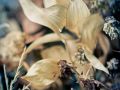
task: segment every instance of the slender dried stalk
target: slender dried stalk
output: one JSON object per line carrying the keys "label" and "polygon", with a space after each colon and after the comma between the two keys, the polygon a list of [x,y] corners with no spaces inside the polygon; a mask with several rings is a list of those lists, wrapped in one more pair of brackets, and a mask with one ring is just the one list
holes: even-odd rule
{"label": "slender dried stalk", "polygon": [[20,59],[18,67],[15,75],[13,80],[12,81],[10,85],[10,90],[12,90],[14,82],[15,82],[19,74],[19,71],[22,65],[22,63],[26,55],[25,53],[26,49],[26,47],[25,47]]}
{"label": "slender dried stalk", "polygon": [[91,64],[85,76],[85,80],[86,80],[89,74],[91,69],[92,69],[92,65]]}
{"label": "slender dried stalk", "polygon": [[4,64],[3,66],[5,79],[6,87],[7,90],[9,90],[8,87],[8,80],[6,70],[6,65]]}
{"label": "slender dried stalk", "polygon": [[0,90],[3,90],[3,88],[1,80],[0,81]]}
{"label": "slender dried stalk", "polygon": [[29,87],[31,84],[30,82],[27,86],[23,86],[23,89],[21,90],[30,90]]}

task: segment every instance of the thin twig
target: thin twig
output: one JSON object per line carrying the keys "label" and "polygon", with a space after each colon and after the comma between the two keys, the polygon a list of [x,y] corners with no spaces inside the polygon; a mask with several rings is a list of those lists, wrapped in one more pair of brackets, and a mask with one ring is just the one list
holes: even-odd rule
{"label": "thin twig", "polygon": [[91,64],[85,76],[85,80],[86,80],[89,74],[92,67],[92,66]]}
{"label": "thin twig", "polygon": [[29,87],[31,84],[30,82],[27,86],[23,86],[23,89],[21,90],[25,90],[28,89],[31,90],[29,88]]}
{"label": "thin twig", "polygon": [[8,81],[6,69],[6,65],[4,64],[3,66],[5,79],[6,87],[7,90],[9,90],[8,87]]}
{"label": "thin twig", "polygon": [[17,67],[16,73],[13,80],[11,82],[10,86],[10,90],[12,90],[14,82],[15,82],[19,74],[19,71],[22,65],[22,63],[24,59],[26,54],[25,55],[26,48],[27,47],[25,47],[22,54],[20,59],[19,62],[18,69]]}
{"label": "thin twig", "polygon": [[115,52],[120,53],[120,51],[114,50],[111,51]]}

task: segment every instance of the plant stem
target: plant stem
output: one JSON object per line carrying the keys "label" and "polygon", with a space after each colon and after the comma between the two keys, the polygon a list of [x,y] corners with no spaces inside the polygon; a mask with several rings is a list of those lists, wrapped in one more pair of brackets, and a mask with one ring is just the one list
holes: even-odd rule
{"label": "plant stem", "polygon": [[5,81],[7,90],[8,90],[8,80],[6,70],[6,65],[5,64],[3,65],[4,73]]}
{"label": "plant stem", "polygon": [[92,67],[92,66],[91,64],[85,76],[85,80],[86,80],[89,74]]}
{"label": "plant stem", "polygon": [[27,47],[25,47],[22,54],[20,59],[19,62],[18,69],[17,67],[16,73],[13,80],[11,82],[10,86],[10,90],[12,90],[14,82],[15,82],[19,74],[19,71],[22,65],[22,63],[24,59],[26,54],[25,55],[26,48]]}

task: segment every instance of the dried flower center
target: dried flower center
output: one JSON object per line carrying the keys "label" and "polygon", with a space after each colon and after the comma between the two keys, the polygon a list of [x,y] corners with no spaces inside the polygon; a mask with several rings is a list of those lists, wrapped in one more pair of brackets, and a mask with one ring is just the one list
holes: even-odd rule
{"label": "dried flower center", "polygon": [[84,50],[81,48],[79,48],[77,52],[75,54],[75,58],[80,61],[81,64],[84,64],[88,62],[87,58],[86,58]]}

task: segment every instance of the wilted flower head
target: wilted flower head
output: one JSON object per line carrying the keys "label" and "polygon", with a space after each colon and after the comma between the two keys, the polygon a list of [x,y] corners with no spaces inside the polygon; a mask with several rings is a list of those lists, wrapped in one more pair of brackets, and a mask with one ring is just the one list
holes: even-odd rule
{"label": "wilted flower head", "polygon": [[111,39],[112,40],[119,38],[120,30],[119,31],[120,27],[120,22],[116,20],[113,16],[109,16],[111,17],[107,17],[105,20],[105,22],[103,30]]}

